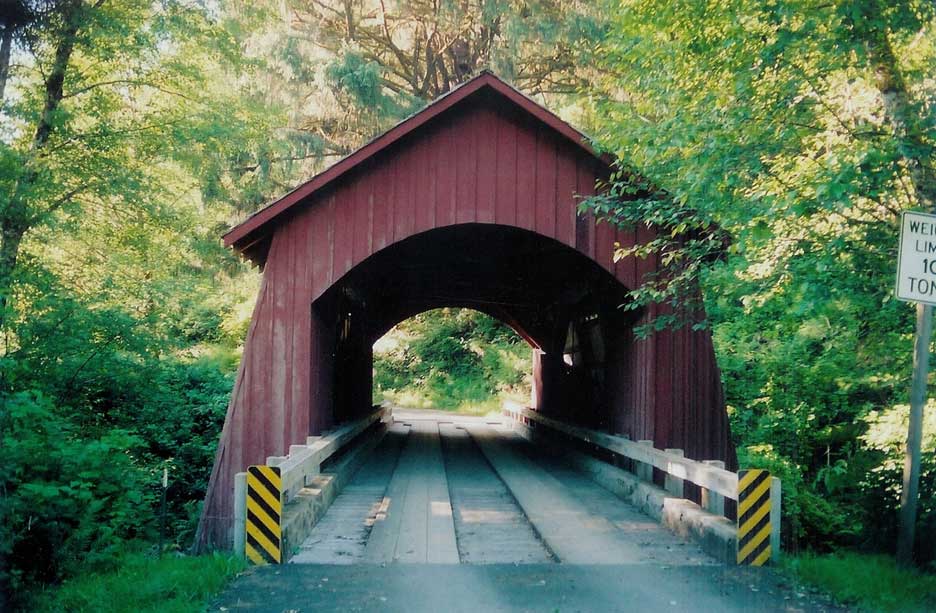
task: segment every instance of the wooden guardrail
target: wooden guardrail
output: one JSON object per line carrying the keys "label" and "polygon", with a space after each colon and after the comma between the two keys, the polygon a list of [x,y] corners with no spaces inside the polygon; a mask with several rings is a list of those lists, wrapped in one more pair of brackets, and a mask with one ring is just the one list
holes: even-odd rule
{"label": "wooden guardrail", "polygon": [[380,406],[366,417],[344,424],[320,436],[308,437],[305,445],[291,445],[287,456],[269,456],[264,465],[249,466],[248,472],[235,474],[234,487],[234,551],[242,556],[246,553],[255,563],[272,562],[282,562],[282,536],[281,531],[282,507],[293,499],[320,471],[323,463],[375,423],[384,419],[390,412],[388,407]]}
{"label": "wooden guardrail", "polygon": [[[781,482],[763,471],[741,471],[741,479],[738,473],[726,470],[721,461],[698,461],[684,457],[682,449],[654,449],[652,441],[633,441],[621,435],[613,435],[573,425],[551,418],[520,404],[508,401],[503,404],[503,413],[517,422],[531,426],[543,426],[567,436],[604,449],[632,460],[636,463],[634,472],[641,481],[653,483],[653,467],[661,470],[666,476],[664,489],[672,496],[683,498],[683,482],[689,481],[702,489],[702,507],[710,513],[724,517],[724,498],[739,501],[738,514],[739,533],[738,563],[761,565],[769,559],[771,550],[775,559],[780,553]],[[752,473],[750,477],[744,475],[748,472]]]}

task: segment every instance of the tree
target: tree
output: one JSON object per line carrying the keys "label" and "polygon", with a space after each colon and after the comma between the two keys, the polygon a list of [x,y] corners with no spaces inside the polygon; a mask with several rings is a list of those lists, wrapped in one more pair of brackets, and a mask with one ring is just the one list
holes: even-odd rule
{"label": "tree", "polygon": [[[934,199],[935,89],[928,75],[936,57],[932,2],[850,2],[722,0],[714,3],[624,1],[614,10],[609,34],[600,44],[599,79],[589,88],[599,140],[623,161],[606,197],[592,202],[598,213],[619,224],[652,223],[669,231],[639,253],[660,252],[670,267],[668,276],[656,278],[635,293],[639,303],[666,301],[678,304],[687,286],[702,282],[733,413],[733,429],[754,461],[780,461],[803,482],[798,530],[815,541],[843,542],[862,536],[861,504],[848,506],[849,480],[859,482],[867,455],[855,441],[869,412],[901,401],[909,373],[909,347],[904,338],[911,321],[909,309],[891,299],[896,220],[902,209],[930,207]],[[821,494],[833,505],[818,513],[819,498]],[[708,229],[718,227],[730,237],[729,244]],[[836,464],[843,479],[827,480]]]}
{"label": "tree", "polygon": [[495,70],[530,95],[567,99],[586,82],[587,64],[581,55],[588,49],[582,42],[597,35],[603,20],[591,3],[544,0],[420,0],[412,3],[392,0],[291,0],[268,7],[279,19],[271,19],[249,36],[249,53],[267,62],[268,72],[256,88],[268,101],[291,109],[289,122],[277,131],[279,141],[291,144],[291,151],[271,151],[256,159],[258,173],[268,168],[281,189],[318,170],[337,157],[343,156],[433,99],[487,68]]}
{"label": "tree", "polygon": [[201,190],[205,201],[219,196],[202,173],[205,162],[215,158],[229,160],[249,141],[266,131],[257,115],[212,81],[222,70],[237,68],[239,48],[230,33],[213,23],[210,14],[173,0],[155,3],[135,0],[117,3],[58,0],[33,23],[25,44],[15,50],[18,59],[11,74],[3,107],[5,129],[0,144],[0,329],[8,332],[10,298],[25,239],[44,229],[112,224],[117,219],[129,224],[167,224],[176,213],[166,203],[180,200],[178,194]]}

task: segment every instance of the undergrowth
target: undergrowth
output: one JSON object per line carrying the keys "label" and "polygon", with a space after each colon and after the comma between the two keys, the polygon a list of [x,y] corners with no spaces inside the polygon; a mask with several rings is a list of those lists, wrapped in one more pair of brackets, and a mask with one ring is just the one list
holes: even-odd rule
{"label": "undergrowth", "polygon": [[819,588],[833,596],[842,603],[860,611],[887,613],[921,613],[936,610],[936,575],[923,573],[916,570],[899,568],[893,557],[850,552],[823,555],[805,554],[787,558],[783,565],[802,582]]}
{"label": "undergrowth", "polygon": [[140,554],[127,554],[114,569],[102,572],[80,574],[40,596],[36,609],[42,613],[49,613],[65,611],[74,612],[116,613],[129,612],[192,613],[204,611],[209,602],[244,566],[244,562],[236,557],[218,554],[199,556],[168,555],[161,558]]}

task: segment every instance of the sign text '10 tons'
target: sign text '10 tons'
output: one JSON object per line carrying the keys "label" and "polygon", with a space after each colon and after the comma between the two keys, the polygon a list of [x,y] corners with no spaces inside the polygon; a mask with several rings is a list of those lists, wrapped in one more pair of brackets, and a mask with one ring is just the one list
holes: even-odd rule
{"label": "sign text '10 tons'", "polygon": [[913,212],[904,212],[902,216],[897,274],[896,295],[898,299],[932,304],[936,304],[936,215]]}

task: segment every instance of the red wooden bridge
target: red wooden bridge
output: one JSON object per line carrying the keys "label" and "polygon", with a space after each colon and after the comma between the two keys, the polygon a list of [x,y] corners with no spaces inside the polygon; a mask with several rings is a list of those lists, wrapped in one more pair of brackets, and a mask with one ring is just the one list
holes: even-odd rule
{"label": "red wooden bridge", "polygon": [[[665,307],[627,310],[628,291],[659,266],[655,258],[614,260],[615,246],[629,247],[653,238],[652,228],[618,229],[579,212],[577,206],[610,171],[610,160],[596,152],[580,132],[488,72],[444,96],[229,231],[223,241],[263,270],[263,279],[209,485],[197,539],[204,547],[230,547],[234,541],[235,475],[273,456],[286,456],[292,447],[371,413],[372,344],[395,324],[421,311],[444,306],[471,307],[507,322],[532,346],[534,369],[533,415],[548,418],[550,424],[651,442],[656,449],[677,448],[694,460],[721,460],[731,471],[737,466],[709,331],[685,328],[638,339],[632,329]],[[684,497],[700,500],[703,490],[686,480]],[[664,474],[650,460],[648,478],[663,486]]]}

